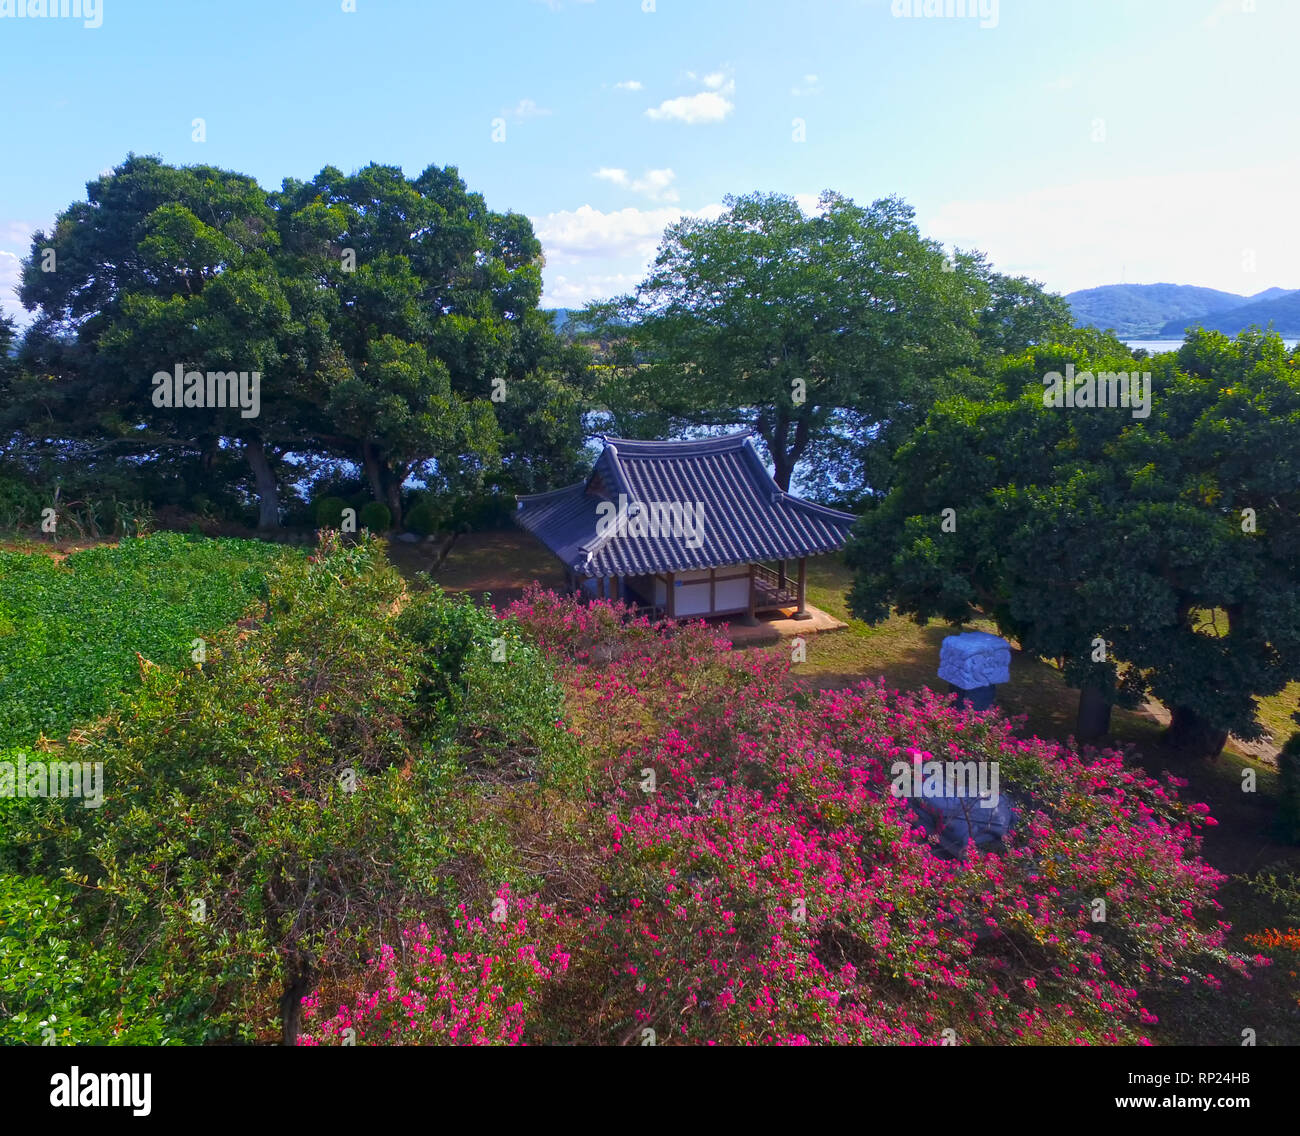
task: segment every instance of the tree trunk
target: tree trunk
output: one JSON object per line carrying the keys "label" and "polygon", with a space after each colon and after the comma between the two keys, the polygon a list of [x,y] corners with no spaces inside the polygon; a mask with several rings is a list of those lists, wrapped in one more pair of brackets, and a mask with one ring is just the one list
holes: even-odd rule
{"label": "tree trunk", "polygon": [[788,492],[792,473],[792,468],[785,459],[784,453],[778,451],[773,453],[774,463],[774,471],[773,478],[776,483],[783,491]]}
{"label": "tree trunk", "polygon": [[1109,733],[1112,711],[1112,704],[1110,692],[1098,686],[1089,684],[1081,688],[1078,706],[1076,732],[1078,739],[1082,741],[1094,741],[1103,737]]}
{"label": "tree trunk", "polygon": [[370,486],[373,500],[377,502],[384,502],[386,497],[381,462],[376,448],[371,442],[364,442],[362,446],[362,462],[365,474]]}
{"label": "tree trunk", "polygon": [[312,981],[311,968],[307,967],[305,972],[291,977],[287,983],[280,999],[280,1006],[282,1026],[282,1045],[295,1046],[301,1029],[302,1008],[301,1001],[311,990]]}
{"label": "tree trunk", "polygon": [[259,516],[258,527],[261,531],[279,528],[278,491],[275,476],[267,459],[263,442],[259,439],[245,441],[245,456],[254,475],[256,488],[259,499]]}
{"label": "tree trunk", "polygon": [[783,408],[778,408],[775,427],[771,439],[766,439],[774,464],[773,479],[783,491],[789,492],[793,471],[807,447],[810,435],[810,425],[806,415],[801,415],[795,421],[795,430],[793,440],[789,438],[789,418]]}
{"label": "tree trunk", "polygon": [[1190,707],[1181,706],[1172,708],[1170,724],[1163,736],[1165,743],[1192,758],[1218,758],[1226,743],[1228,732],[1215,726]]}
{"label": "tree trunk", "polygon": [[401,494],[401,479],[394,477],[388,483],[386,501],[391,513],[391,522],[394,528],[400,528],[402,519]]}

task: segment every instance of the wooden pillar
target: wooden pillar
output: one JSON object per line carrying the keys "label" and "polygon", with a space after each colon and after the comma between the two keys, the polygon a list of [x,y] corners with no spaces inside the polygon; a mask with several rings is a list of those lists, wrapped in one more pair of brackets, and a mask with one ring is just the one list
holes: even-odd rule
{"label": "wooden pillar", "polygon": [[748,619],[751,623],[755,620],[756,604],[755,566],[752,562],[748,567]]}
{"label": "wooden pillar", "polygon": [[786,562],[784,558],[779,560],[778,576],[778,589],[783,591],[785,589],[787,580],[786,573]]}
{"label": "wooden pillar", "polygon": [[666,575],[666,612],[669,619],[675,618],[675,596],[674,573],[668,572]]}
{"label": "wooden pillar", "polygon": [[798,564],[798,582],[797,586],[798,598],[797,614],[801,615],[805,614],[806,602],[806,557],[800,557]]}
{"label": "wooden pillar", "polygon": [[710,567],[709,574],[710,597],[709,604],[709,610],[712,614],[716,609],[716,567]]}

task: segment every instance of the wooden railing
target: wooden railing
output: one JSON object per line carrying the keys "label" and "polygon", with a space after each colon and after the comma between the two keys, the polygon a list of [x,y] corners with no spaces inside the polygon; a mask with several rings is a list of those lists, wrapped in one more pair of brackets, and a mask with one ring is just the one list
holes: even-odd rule
{"label": "wooden railing", "polygon": [[792,583],[788,576],[784,584],[782,584],[778,573],[764,565],[754,564],[754,570],[756,582],[764,586],[767,591],[774,593],[778,602],[788,602],[793,604],[798,602],[797,585]]}

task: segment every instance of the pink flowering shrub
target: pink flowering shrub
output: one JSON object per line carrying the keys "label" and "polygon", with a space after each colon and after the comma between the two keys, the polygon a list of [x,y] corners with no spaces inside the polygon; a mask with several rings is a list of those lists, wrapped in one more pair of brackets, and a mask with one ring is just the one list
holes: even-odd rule
{"label": "pink flowering shrub", "polygon": [[[1217,972],[1246,965],[1223,949],[1225,925],[1212,921],[1219,875],[1197,857],[1197,828],[1214,820],[1111,752],[1079,754],[1038,739],[1019,739],[998,714],[958,710],[947,696],[905,696],[876,685],[813,696],[792,693],[777,655],[732,652],[699,624],[649,636],[635,627],[623,651],[594,664],[587,644],[595,633],[609,640],[620,611],[607,603],[581,607],[550,596],[528,596],[509,611],[548,648],[590,719],[574,723],[592,742],[617,735],[616,722],[632,722],[641,744],[601,751],[596,803],[605,813],[609,838],[600,852],[606,885],[593,904],[592,930],[611,972],[609,998],[622,1009],[625,1029],[698,1042],[940,1042],[949,1028],[964,1042],[1119,1042],[1145,1040],[1141,989],[1162,981],[1217,983]],[[890,792],[890,765],[925,750],[939,760],[998,762],[1001,790],[1017,808],[1013,832],[1002,849],[955,860],[940,855],[905,801]]]}
{"label": "pink flowering shrub", "polygon": [[[455,951],[423,929],[404,937],[404,954],[385,948],[363,993],[312,1032],[316,1041],[356,1028],[359,1040],[734,1044],[1147,1043],[1154,1022],[1143,995],[1167,984],[1216,983],[1226,970],[1245,971],[1246,960],[1227,951],[1214,895],[1222,878],[1198,857],[1200,827],[1214,823],[1204,806],[1180,802],[1177,781],[1157,782],[1111,751],[1079,753],[1040,739],[1018,737],[999,713],[959,710],[947,695],[904,695],[867,682],[852,690],[811,694],[794,689],[781,656],[737,651],[703,624],[652,625],[615,604],[583,604],[535,590],[505,611],[546,653],[566,690],[564,728],[580,745],[586,771],[587,836],[536,855],[543,892],[564,897],[561,914],[499,926],[461,919]],[[945,761],[996,763],[1000,792],[1014,807],[1011,830],[1001,843],[956,859],[943,853],[906,800],[891,792],[894,762],[909,762],[915,750]]]}
{"label": "pink flowering shrub", "polygon": [[425,923],[402,933],[400,949],[382,944],[378,958],[370,961],[363,987],[350,1006],[340,1006],[328,1017],[318,991],[303,999],[303,1031],[297,1044],[519,1045],[538,989],[564,973],[570,958],[560,945],[548,945],[560,919],[530,899],[512,901],[507,890],[501,889],[500,921],[467,917],[462,905],[452,934],[435,934]]}

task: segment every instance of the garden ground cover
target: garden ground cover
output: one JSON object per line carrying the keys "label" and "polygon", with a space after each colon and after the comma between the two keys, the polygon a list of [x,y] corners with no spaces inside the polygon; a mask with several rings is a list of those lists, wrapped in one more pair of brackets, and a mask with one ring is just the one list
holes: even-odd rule
{"label": "garden ground cover", "polygon": [[240,618],[265,596],[266,571],[280,556],[293,555],[280,547],[256,541],[202,539],[173,533],[162,533],[76,551],[57,560],[43,552],[0,551],[0,747],[32,742],[42,734],[54,737],[105,710],[119,693],[138,682],[141,665],[136,652],[150,662],[174,665],[190,662],[192,641]]}

